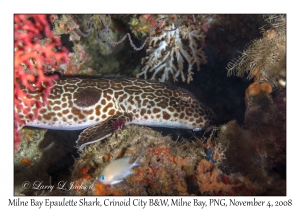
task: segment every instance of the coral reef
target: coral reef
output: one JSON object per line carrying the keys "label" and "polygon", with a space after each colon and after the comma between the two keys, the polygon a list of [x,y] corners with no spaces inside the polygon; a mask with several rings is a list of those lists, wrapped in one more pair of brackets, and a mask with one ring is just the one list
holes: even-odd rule
{"label": "coral reef", "polygon": [[[14,153],[14,171],[15,185],[14,190],[16,195],[24,194],[23,191],[24,190],[21,185],[18,184],[20,179],[22,183],[24,177],[27,181],[29,177],[33,177],[36,176],[36,171],[31,169],[33,168],[37,165],[40,160],[42,156],[42,150],[39,150],[38,145],[43,139],[46,131],[45,129],[38,129],[40,130],[29,128],[23,128],[21,132],[22,137],[23,137],[21,142],[19,146],[19,150],[18,151]],[[39,178],[42,178],[41,173],[39,173]]]}
{"label": "coral reef", "polygon": [[[100,142],[88,146],[79,153],[74,146],[81,131],[50,131],[25,127],[22,131],[22,141],[14,155],[14,191],[16,195],[144,195],[286,195],[286,36],[286,15],[177,15],[133,14],[131,15],[51,15],[15,16],[15,112],[28,106],[28,121],[33,117],[41,102],[46,102],[48,92],[55,76],[47,77],[43,74],[59,70],[65,75],[76,76],[80,75],[99,76],[118,75],[134,77],[138,75],[167,82],[177,81],[176,85],[194,92],[197,97],[213,108],[218,117],[217,125],[208,133],[162,129],[134,126],[124,126],[124,122],[118,120],[112,125],[116,130],[115,134]],[[115,185],[104,185],[97,180],[100,173],[107,165],[117,159],[128,157],[133,161],[144,151],[138,166],[131,169],[134,173]],[[32,183],[38,179],[45,185],[61,186],[63,181],[64,187],[51,190],[43,189],[24,189],[23,182],[28,181]],[[229,62],[237,51],[252,39],[239,58]],[[247,78],[226,77],[226,73],[242,77],[247,73]],[[15,117],[15,130],[22,123]],[[70,52],[67,57],[67,50],[60,45],[68,46]],[[201,66],[201,72],[192,71],[196,66],[199,71]],[[267,24],[259,29],[264,20]],[[49,22],[53,23],[53,28],[49,28]],[[51,32],[60,36],[62,41]]]}
{"label": "coral reef", "polygon": [[[222,172],[218,167],[206,159],[205,149],[201,141],[196,141],[190,142],[186,140],[179,142],[174,142],[168,137],[164,137],[147,127],[127,126],[128,127],[106,141],[98,143],[86,149],[81,155],[79,159],[75,161],[71,182],[78,186],[94,186],[90,189],[85,188],[72,191],[73,195],[208,195],[252,195],[261,193],[261,189],[258,184],[250,181],[249,178],[238,173],[227,175]],[[129,156],[133,156],[132,161],[139,153],[146,150],[140,161],[140,165],[131,170],[135,173],[124,179],[124,181],[115,185],[104,185],[97,181],[99,175],[105,166],[116,159]]]}
{"label": "coral reef", "polygon": [[[21,185],[16,185],[16,194],[31,195],[35,194],[40,195],[262,195],[274,192],[274,188],[278,189],[277,195],[283,193],[285,184],[281,181],[278,173],[268,171],[281,161],[270,164],[270,160],[257,150],[255,142],[262,134],[256,135],[251,131],[242,129],[234,120],[213,131],[208,139],[189,141],[185,140],[179,141],[174,141],[168,136],[164,137],[150,128],[135,126],[127,126],[124,130],[120,130],[110,138],[86,148],[75,162],[71,170],[73,175],[67,175],[64,180],[65,185],[60,189],[50,190],[23,190]],[[53,137],[42,135],[31,129],[25,130],[23,147],[27,145],[35,145],[39,150],[30,149],[31,153],[16,153],[15,163],[20,162],[16,167],[15,179],[21,184],[24,179],[31,181],[37,179],[45,183],[56,184],[60,186],[61,179],[55,179],[53,175],[52,182],[47,168],[50,163],[58,165],[59,157],[65,158],[64,153],[68,153],[68,147],[64,147],[65,152],[60,151],[63,145],[59,146],[58,141],[54,141]],[[114,185],[104,185],[97,180],[100,173],[106,165],[115,160],[121,158],[131,156],[133,161],[142,151],[145,151],[140,161],[140,165],[131,170],[135,173],[125,178],[121,183]],[[213,157],[217,163],[213,163],[207,155],[207,148],[211,148]],[[47,138],[50,145],[46,146],[44,138]],[[56,158],[51,157],[52,152],[56,152]],[[41,154],[36,158],[31,156]],[[31,135],[31,139],[25,137]],[[71,140],[65,144],[70,144]]]}
{"label": "coral reef", "polygon": [[[73,133],[61,131],[48,131],[45,129],[41,129],[26,127],[24,127],[21,132],[22,136],[22,141],[19,146],[20,149],[14,153],[14,195],[67,195],[67,192],[57,189],[60,182],[69,180],[70,174],[69,168],[73,165],[74,158],[78,157],[77,150],[74,146],[74,142],[78,136],[79,132],[73,132]],[[52,191],[44,187],[51,185],[56,186]]]}
{"label": "coral reef", "polygon": [[203,159],[199,163],[196,170],[195,175],[201,194],[212,195],[256,195],[261,193],[261,189],[259,185],[250,181],[248,177],[243,176],[239,174],[231,174],[230,176],[226,175],[212,163],[208,161]]}
{"label": "coral reef", "polygon": [[[241,159],[241,154],[243,154],[243,160],[240,165],[236,163],[236,167],[231,167],[234,171],[238,171],[251,177],[260,183],[264,183],[263,187],[268,189],[273,188],[281,189],[278,194],[285,194],[286,160],[286,90],[285,86],[286,74],[286,24],[285,15],[266,15],[265,20],[268,24],[260,28],[264,36],[260,39],[255,39],[236,61],[228,64],[228,74],[230,74],[236,69],[237,75],[242,77],[244,73],[248,73],[248,79],[254,79],[253,83],[249,85],[245,92],[245,99],[246,109],[244,119],[244,128],[235,128],[235,133],[236,137],[232,137],[230,141],[235,143],[236,150],[231,151],[230,146],[225,154],[227,158],[224,162],[225,165],[232,165],[236,158]],[[244,167],[243,164],[249,164],[249,161],[251,166]],[[236,155],[229,157],[229,153]],[[276,182],[279,178],[282,182]],[[238,153],[234,153],[234,151],[239,151]]]}
{"label": "coral reef", "polygon": [[[170,137],[164,137],[151,129],[146,127],[131,126],[127,126],[124,130],[120,131],[115,135],[104,141],[91,146],[86,149],[75,163],[72,178],[73,182],[87,186],[96,186],[91,190],[82,190],[74,191],[75,195],[166,195],[188,195],[187,183],[184,176],[191,175],[194,170],[194,166],[205,154],[201,147],[192,149],[188,142],[182,143],[173,143]],[[106,165],[116,159],[133,155],[134,160],[142,151],[145,151],[139,162],[141,166],[136,167],[132,170],[134,174],[124,179],[124,181],[116,185],[107,185],[105,186],[97,181],[98,176]],[[189,148],[184,150],[180,150],[181,147]],[[88,171],[85,173],[82,171]]]}
{"label": "coral reef", "polygon": [[[243,129],[233,121],[230,126],[236,127],[230,129],[232,133],[225,138],[230,138],[230,144],[235,146],[229,146],[225,153],[227,159],[223,161],[225,167],[229,166],[228,170],[234,172],[238,171],[243,174],[249,176],[252,180],[256,180],[263,188],[264,194],[271,195],[275,194],[280,195],[286,195],[286,189],[285,183],[286,173],[286,90],[285,86],[286,68],[286,28],[284,15],[266,15],[265,20],[268,24],[260,28],[264,37],[252,41],[250,45],[234,63],[229,63],[227,67],[229,75],[236,69],[237,75],[242,77],[244,73],[248,73],[248,79],[254,79],[253,83],[249,85],[245,92],[245,99],[246,109],[244,117],[244,124]],[[242,160],[236,165],[236,159]]]}
{"label": "coral reef", "polygon": [[[164,15],[159,15],[146,14],[142,15],[134,15],[134,17],[132,17],[129,24],[130,24],[130,29],[134,36],[138,38],[139,39],[144,38],[150,35],[151,36],[150,32],[156,33],[154,32],[157,32],[152,30],[153,28],[154,30],[158,23],[157,19],[165,18],[168,16]],[[162,27],[162,25],[159,26]]]}
{"label": "coral reef", "polygon": [[[105,41],[111,40],[109,41],[115,42],[121,38],[125,33],[121,31],[120,25],[112,18],[106,21],[106,15],[62,15],[60,16],[56,15],[52,15],[51,19],[54,29],[54,33],[57,35],[70,34],[70,40],[76,43],[80,41],[80,44],[83,45],[86,50],[88,50],[89,54],[93,55],[97,52],[102,55],[108,55],[112,53],[117,49],[116,46],[108,44]],[[106,33],[106,23],[109,31],[108,36]],[[89,47],[90,45],[97,46],[93,48]],[[120,46],[117,47],[120,48]]]}
{"label": "coral reef", "polygon": [[[207,32],[210,26],[207,15],[199,15],[195,16],[191,15],[157,15],[146,14],[142,15],[122,16],[122,19],[117,15],[52,15],[50,18],[53,24],[55,35],[68,34],[71,41],[75,43],[74,52],[71,56],[74,57],[71,61],[76,63],[66,66],[64,72],[66,75],[81,74],[85,75],[95,71],[91,75],[114,75],[118,72],[109,72],[104,68],[102,68],[103,58],[107,59],[113,57],[107,55],[120,54],[121,49],[125,44],[124,40],[128,39],[131,46],[135,51],[142,50],[149,39],[147,55],[141,62],[145,65],[140,73],[136,74],[137,78],[142,75],[146,78],[148,72],[154,72],[151,79],[156,79],[156,74],[161,75],[160,81],[168,80],[170,72],[173,76],[175,82],[180,74],[183,81],[189,82],[193,80],[193,65],[196,64],[198,72],[200,69],[200,65],[207,62],[203,51],[199,46],[204,43],[204,33],[201,31]],[[81,46],[83,54],[93,58],[82,62],[76,62],[78,57],[82,57],[77,48]],[[138,39],[145,38],[139,48],[133,41],[132,34]],[[184,64],[185,60],[188,66],[187,77],[183,70]],[[126,28],[125,25],[129,25],[130,33],[125,33]],[[108,63],[118,63],[120,59]],[[110,71],[114,68],[109,67]]]}
{"label": "coral reef", "polygon": [[[275,114],[276,120],[267,117],[268,122],[261,120],[262,117],[258,117],[253,114],[251,109],[251,113],[247,113],[244,126],[241,126],[234,120],[213,129],[213,131],[210,136],[205,142],[203,146],[210,149],[211,157],[207,157],[209,161],[203,160],[201,168],[202,173],[209,173],[206,176],[202,175],[202,187],[206,187],[210,189],[210,194],[219,194],[215,191],[221,189],[223,195],[273,195],[274,192],[277,195],[286,195],[285,176],[286,167],[285,164],[285,133],[286,133],[284,124],[282,123],[285,119],[285,115],[281,114]],[[215,185],[211,183],[215,176],[220,178],[214,178],[225,182],[221,184]],[[231,185],[229,186],[224,185],[229,176]],[[283,95],[279,94],[275,99],[279,102]],[[268,114],[261,110],[259,114],[263,116]],[[248,119],[248,116],[255,116],[252,118]],[[234,182],[237,186],[232,186]],[[202,193],[205,189],[200,189]]]}
{"label": "coral reef", "polygon": [[[51,15],[50,18],[54,29],[53,30],[56,35],[68,35],[73,46],[71,47],[73,52],[70,55],[70,62],[64,66],[63,74],[67,76],[74,75],[95,76],[120,75],[120,65],[125,66],[129,64],[122,61],[125,42],[121,41],[125,34],[126,39],[125,26],[116,16],[98,15]],[[130,72],[124,67],[125,75],[132,76],[132,72]],[[128,69],[132,69],[134,67],[128,67]]]}
{"label": "coral reef", "polygon": [[69,76],[76,75],[82,75],[80,74],[88,75],[92,75],[92,73],[94,73],[93,69],[89,67],[85,68],[83,67],[85,66],[87,62],[88,62],[93,58],[87,53],[86,53],[83,46],[79,44],[76,44],[73,48],[74,52],[68,54],[69,60],[69,62],[65,65],[62,66],[63,71],[64,75],[71,75]]}

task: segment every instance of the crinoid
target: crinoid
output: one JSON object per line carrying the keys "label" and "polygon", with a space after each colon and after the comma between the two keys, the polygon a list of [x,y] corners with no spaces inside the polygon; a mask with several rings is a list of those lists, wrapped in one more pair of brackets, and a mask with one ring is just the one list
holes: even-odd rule
{"label": "crinoid", "polygon": [[247,78],[250,79],[254,78],[255,81],[260,82],[268,82],[274,87],[278,86],[278,84],[285,86],[286,72],[286,15],[267,15],[263,17],[267,23],[267,24],[260,28],[262,34],[262,38],[256,39],[249,43],[246,48],[237,59],[232,60],[234,61],[229,62],[226,68],[228,71],[228,76],[234,74],[238,76],[243,77],[244,73],[248,74]]}

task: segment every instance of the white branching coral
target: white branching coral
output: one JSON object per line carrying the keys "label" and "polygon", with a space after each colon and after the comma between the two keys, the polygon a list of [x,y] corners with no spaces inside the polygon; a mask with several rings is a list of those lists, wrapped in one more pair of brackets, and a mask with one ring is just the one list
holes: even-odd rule
{"label": "white branching coral", "polygon": [[137,76],[145,75],[144,76],[146,80],[148,72],[153,72],[151,79],[155,79],[156,75],[159,73],[162,77],[158,80],[162,82],[169,79],[169,73],[171,73],[175,82],[177,78],[180,74],[183,81],[186,81],[186,78],[184,70],[184,61],[186,60],[188,64],[187,77],[187,83],[193,80],[192,76],[194,73],[192,72],[194,64],[198,65],[197,66],[197,70],[200,71],[200,64],[205,64],[207,61],[204,53],[197,43],[204,41],[205,36],[201,33],[200,29],[197,29],[192,25],[188,27],[184,25],[179,26],[175,29],[174,25],[170,26],[166,26],[163,31],[161,35],[155,37],[151,37],[149,43],[149,47],[146,51],[147,55],[146,57],[142,59],[142,64],[146,64],[145,65],[142,70]]}

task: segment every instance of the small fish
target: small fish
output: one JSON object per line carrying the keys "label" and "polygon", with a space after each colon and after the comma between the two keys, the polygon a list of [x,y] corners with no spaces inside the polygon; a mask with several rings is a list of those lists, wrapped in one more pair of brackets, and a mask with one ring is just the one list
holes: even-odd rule
{"label": "small fish", "polygon": [[134,167],[139,166],[138,162],[144,153],[143,151],[133,163],[128,162],[131,160],[131,156],[115,160],[107,165],[100,174],[98,180],[99,181],[102,183],[107,185],[108,184],[112,185],[117,184],[123,181],[123,179],[130,175],[134,173],[135,172],[129,171]]}

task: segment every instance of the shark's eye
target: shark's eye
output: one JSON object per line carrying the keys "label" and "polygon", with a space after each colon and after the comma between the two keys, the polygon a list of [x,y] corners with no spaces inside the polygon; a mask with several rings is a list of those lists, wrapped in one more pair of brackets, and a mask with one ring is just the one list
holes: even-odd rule
{"label": "shark's eye", "polygon": [[103,181],[107,178],[103,175],[101,176],[100,176],[99,180],[102,181]]}

